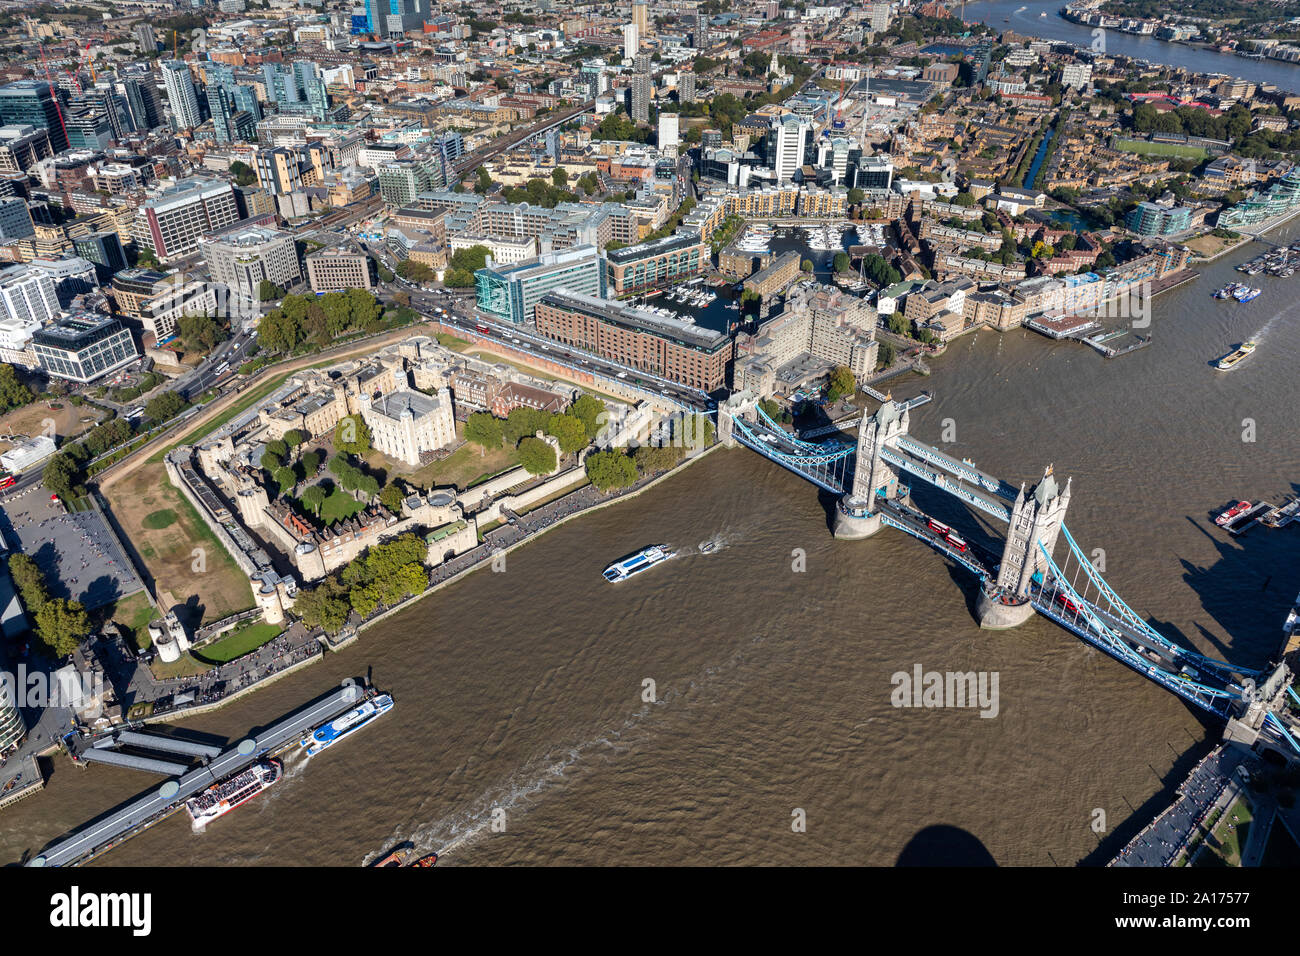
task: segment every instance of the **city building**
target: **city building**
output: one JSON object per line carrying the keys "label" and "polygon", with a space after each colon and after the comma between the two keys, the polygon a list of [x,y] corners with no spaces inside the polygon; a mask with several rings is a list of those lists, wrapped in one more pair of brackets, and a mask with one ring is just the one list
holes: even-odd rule
{"label": "city building", "polygon": [[351,288],[371,289],[374,285],[375,263],[368,255],[356,248],[346,245],[339,245],[325,248],[305,256],[308,281],[313,292],[325,292],[345,290]]}
{"label": "city building", "polygon": [[115,274],[128,268],[127,258],[119,234],[114,231],[101,231],[74,238],[72,242],[77,256],[94,264],[97,277],[101,284],[107,284]]}
{"label": "city building", "polygon": [[16,682],[4,680],[0,680],[0,753],[4,753],[21,742],[26,735],[27,730],[21,712],[12,696]]}
{"label": "city building", "polygon": [[1144,236],[1164,236],[1183,232],[1191,227],[1192,208],[1185,206],[1168,206],[1153,202],[1145,201],[1140,203],[1125,216],[1125,226],[1130,230]]}
{"label": "city building", "polygon": [[359,395],[362,417],[370,430],[373,448],[411,468],[418,468],[423,462],[422,456],[449,446],[455,442],[455,423],[450,392],[444,386],[435,397],[409,389],[399,389],[372,400],[368,394]]}
{"label": "city building", "polygon": [[499,319],[519,324],[533,321],[535,308],[539,300],[550,291],[557,289],[604,298],[607,294],[606,263],[595,245],[580,245],[561,251],[546,253],[534,259],[501,270],[491,262],[475,273],[476,303],[480,311]]}
{"label": "city building", "polygon": [[612,361],[706,392],[712,392],[725,386],[727,369],[732,355],[732,344],[728,334],[646,312],[624,304],[566,290],[557,290],[546,294],[536,305],[536,323],[538,333],[554,340],[601,356]]}
{"label": "city building", "polygon": [[291,234],[263,226],[252,225],[242,228],[234,228],[203,237],[198,244],[213,279],[256,300],[263,280],[268,281],[282,289],[288,289],[302,280],[302,273],[296,242]]}
{"label": "city building", "polygon": [[20,198],[0,199],[0,242],[6,242],[35,236],[36,231],[27,202]]}
{"label": "city building", "polygon": [[45,323],[57,316],[61,308],[53,278],[49,274],[25,265],[14,265],[0,272],[0,317],[25,322]]}
{"label": "city building", "polygon": [[197,92],[188,65],[182,61],[168,60],[161,64],[162,76],[175,127],[180,131],[198,126],[203,120]]}
{"label": "city building", "polygon": [[140,355],[129,329],[117,319],[87,313],[64,318],[36,332],[32,339],[32,348],[39,366],[51,375],[81,383],[91,382],[137,359]]}
{"label": "city building", "polygon": [[663,289],[703,274],[710,261],[710,246],[698,234],[685,232],[660,239],[612,250],[606,252],[608,278],[607,285],[610,294],[618,298],[639,294],[654,289]]}
{"label": "city building", "polygon": [[62,107],[59,97],[64,95],[50,83],[31,80],[19,80],[0,87],[0,125],[12,125],[38,127],[46,131],[53,154],[67,150],[69,146],[62,116]]}
{"label": "city building", "polygon": [[160,263],[196,252],[200,236],[239,221],[240,216],[233,188],[229,182],[193,177],[163,189],[159,194],[143,203],[137,211],[134,227],[134,237],[141,246],[151,251]]}

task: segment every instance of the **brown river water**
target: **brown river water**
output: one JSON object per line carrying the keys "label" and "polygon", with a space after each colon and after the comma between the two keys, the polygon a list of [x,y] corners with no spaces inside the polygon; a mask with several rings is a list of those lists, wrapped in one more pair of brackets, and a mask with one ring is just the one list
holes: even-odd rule
{"label": "brown river water", "polygon": [[[1158,809],[1220,730],[1170,694],[1040,617],[1010,632],[981,631],[974,622],[975,580],[918,543],[890,529],[864,542],[835,542],[817,488],[743,448],[717,451],[639,497],[569,522],[509,556],[504,574],[481,570],[367,631],[354,646],[219,711],[180,723],[184,730],[234,740],[367,669],[398,705],[372,727],[303,766],[292,756],[286,781],[198,835],[180,813],[100,859],[104,865],[361,865],[403,839],[442,853],[442,864],[894,864],[899,861],[993,861],[1000,865],[1101,864]],[[937,398],[912,414],[912,433],[937,445],[946,418],[957,439],[944,449],[1010,481],[1035,480],[1048,462],[1075,481],[1068,524],[1084,549],[1104,548],[1108,582],[1165,633],[1210,654],[1260,666],[1279,649],[1282,619],[1300,587],[1300,527],[1255,530],[1233,541],[1211,521],[1231,500],[1300,491],[1300,279],[1253,278],[1265,293],[1245,306],[1209,298],[1258,246],[1203,267],[1201,278],[1154,301],[1153,346],[1109,362],[1078,343],[1055,343],[1027,331],[968,335],[933,363],[933,376],[893,384],[900,397],[929,387]],[[99,766],[80,772],[58,756],[46,791],[3,812],[0,861],[11,862],[151,785],[142,774]],[[926,670],[998,672],[998,716],[985,720],[973,709],[894,709],[890,675],[920,665]],[[599,573],[610,560],[651,542],[669,542],[680,556],[622,585],[606,585]],[[916,502],[977,541],[996,541],[999,530],[932,492],[916,491]],[[1253,357],[1229,374],[1207,364],[1252,335],[1263,342]],[[702,556],[697,544],[717,535],[722,547]],[[1105,811],[1105,833],[1093,833],[1094,809]],[[1253,419],[1256,441],[1242,441],[1243,419]],[[654,680],[655,703],[642,701],[645,680]],[[806,554],[806,570],[793,571],[795,548]],[[806,832],[791,829],[797,810],[806,818]]]}

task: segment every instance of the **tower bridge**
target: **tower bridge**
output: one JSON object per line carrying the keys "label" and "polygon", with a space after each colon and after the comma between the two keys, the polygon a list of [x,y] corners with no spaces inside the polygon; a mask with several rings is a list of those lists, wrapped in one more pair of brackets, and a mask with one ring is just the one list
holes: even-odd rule
{"label": "tower bridge", "polygon": [[[1072,492],[1070,479],[1061,486],[1049,465],[1031,487],[1015,485],[985,473],[968,460],[959,460],[910,435],[910,406],[886,396],[877,412],[861,419],[856,446],[837,438],[818,443],[792,435],[762,411],[754,394],[740,391],[718,407],[718,431],[726,445],[742,444],[838,497],[833,534],[841,539],[864,539],[887,527],[905,532],[972,573],[981,585],[975,613],[982,628],[1000,629],[1016,627],[1038,613],[1193,705],[1228,721],[1224,737],[1251,745],[1269,746],[1292,758],[1300,755],[1300,723],[1291,718],[1287,698],[1300,704],[1285,663],[1266,670],[1246,668],[1202,655],[1165,637],[1129,607],[1108,584],[1064,523]],[[919,480],[1008,525],[1000,556],[972,544],[912,505],[910,481]],[[1059,562],[1055,555],[1061,542],[1065,545]]]}

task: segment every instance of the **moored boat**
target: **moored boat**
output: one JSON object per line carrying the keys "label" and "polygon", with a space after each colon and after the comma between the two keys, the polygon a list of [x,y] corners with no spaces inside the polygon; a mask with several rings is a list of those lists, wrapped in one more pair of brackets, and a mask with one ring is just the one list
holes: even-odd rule
{"label": "moored boat", "polygon": [[251,799],[279,781],[282,775],[282,766],[278,760],[262,760],[241,771],[216,783],[185,801],[184,806],[195,828],[200,829]]}

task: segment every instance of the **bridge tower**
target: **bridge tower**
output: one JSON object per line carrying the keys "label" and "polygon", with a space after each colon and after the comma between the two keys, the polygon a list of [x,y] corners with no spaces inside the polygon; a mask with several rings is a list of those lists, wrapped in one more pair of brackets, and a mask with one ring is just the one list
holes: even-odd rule
{"label": "bridge tower", "polygon": [[721,403],[717,410],[718,439],[728,448],[735,447],[737,442],[734,436],[734,418],[743,417],[757,407],[757,395],[750,390],[746,389],[735,393]]}
{"label": "bridge tower", "polygon": [[1041,478],[1027,495],[1023,483],[1013,506],[999,572],[994,584],[982,592],[976,609],[981,627],[997,629],[1018,626],[1034,613],[1029,592],[1034,575],[1046,572],[1047,562],[1039,543],[1050,553],[1054,549],[1071,496],[1070,480],[1060,489],[1049,464]]}
{"label": "bridge tower", "polygon": [[893,498],[899,495],[898,473],[881,456],[882,449],[895,443],[898,437],[908,433],[910,417],[908,409],[888,398],[875,413],[861,422],[856,453],[854,482],[851,490],[839,502],[834,527],[834,536],[844,539],[858,539],[868,537],[880,529],[881,522],[876,503],[878,498]]}

